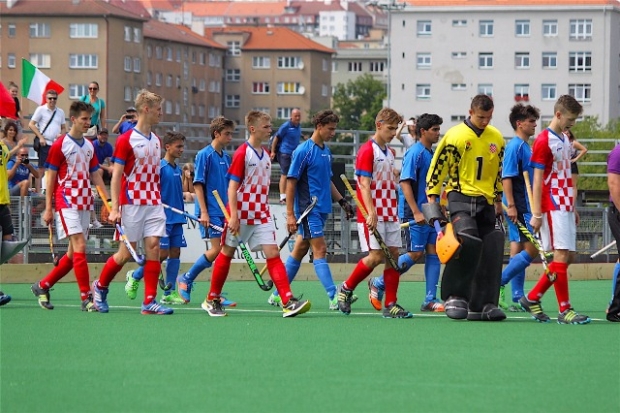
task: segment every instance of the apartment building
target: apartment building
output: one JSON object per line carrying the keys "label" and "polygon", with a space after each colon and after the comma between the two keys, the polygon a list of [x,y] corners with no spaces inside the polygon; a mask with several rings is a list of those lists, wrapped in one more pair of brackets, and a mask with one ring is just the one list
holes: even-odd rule
{"label": "apartment building", "polygon": [[330,106],[331,90],[331,67],[334,50],[311,40],[288,28],[272,27],[227,27],[205,29],[206,36],[227,47],[224,71],[224,102],[223,115],[240,123],[244,122],[244,114],[253,109],[268,112],[273,118],[288,119],[293,108],[300,108],[303,116]]}
{"label": "apartment building", "polygon": [[596,116],[603,125],[620,116],[620,3],[615,0],[534,0],[491,2],[483,0],[409,0],[407,9],[391,12],[391,105],[408,117],[426,112],[440,114],[444,119],[444,130],[466,118],[471,98],[479,92],[493,96],[496,106],[493,123],[506,135],[513,134],[507,118],[510,107],[517,102],[530,103],[541,109],[543,126],[551,119],[554,101],[562,94],[571,94],[584,104],[584,116]]}

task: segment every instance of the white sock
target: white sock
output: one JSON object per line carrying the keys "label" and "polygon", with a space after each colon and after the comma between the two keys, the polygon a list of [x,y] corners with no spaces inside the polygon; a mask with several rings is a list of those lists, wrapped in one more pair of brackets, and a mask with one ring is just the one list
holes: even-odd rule
{"label": "white sock", "polygon": [[285,200],[286,198],[286,194],[282,194],[281,192],[280,196],[280,200]]}

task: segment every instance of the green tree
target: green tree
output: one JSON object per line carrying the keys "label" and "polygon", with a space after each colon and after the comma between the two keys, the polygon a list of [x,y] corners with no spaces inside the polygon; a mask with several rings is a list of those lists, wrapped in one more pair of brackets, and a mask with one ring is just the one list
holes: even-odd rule
{"label": "green tree", "polygon": [[339,114],[340,118],[339,129],[356,130],[362,130],[369,131],[374,130],[374,122],[376,114],[380,111],[383,106],[383,101],[386,97],[386,93],[385,86],[378,80],[374,79],[372,75],[365,74],[354,80],[350,80],[345,84],[340,83],[336,85],[335,91],[333,95],[333,109]]}

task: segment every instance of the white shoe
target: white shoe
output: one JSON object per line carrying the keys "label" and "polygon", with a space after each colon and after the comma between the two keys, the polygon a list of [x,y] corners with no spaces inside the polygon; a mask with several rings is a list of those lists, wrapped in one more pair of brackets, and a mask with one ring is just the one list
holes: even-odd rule
{"label": "white shoe", "polygon": [[89,228],[91,228],[98,229],[103,227],[103,226],[99,221],[95,219],[89,226]]}

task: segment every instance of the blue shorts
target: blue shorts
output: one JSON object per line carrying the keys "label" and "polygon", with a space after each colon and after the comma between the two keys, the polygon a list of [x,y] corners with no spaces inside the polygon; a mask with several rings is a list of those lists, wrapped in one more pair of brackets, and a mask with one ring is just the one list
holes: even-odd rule
{"label": "blue shorts", "polygon": [[[210,226],[206,228],[200,224],[199,227],[200,232],[202,240],[203,239],[222,238],[222,232],[215,229]],[[219,217],[215,216],[210,218],[210,223],[214,225],[219,227],[224,228],[225,224],[224,217]]]}
{"label": "blue shorts", "polygon": [[409,226],[409,241],[407,246],[408,252],[414,252],[425,251],[427,245],[436,245],[437,234],[435,229],[426,224],[420,225],[414,224]]}
{"label": "blue shorts", "polygon": [[281,175],[288,175],[288,174],[292,159],[292,154],[279,153],[278,156],[278,163],[280,164],[281,170]]}
{"label": "blue shorts", "polygon": [[166,236],[160,239],[160,249],[167,250],[173,247],[187,247],[186,239],[185,239],[183,231],[183,224],[179,223],[174,224],[166,224]]}
{"label": "blue shorts", "polygon": [[329,214],[316,212],[313,210],[303,219],[301,224],[298,229],[299,233],[305,241],[306,240],[323,237],[325,236],[323,230]]}
{"label": "blue shorts", "polygon": [[[518,227],[511,220],[507,219],[506,220],[508,227],[508,236],[510,242],[517,242],[521,243],[529,241],[524,234],[522,234]],[[532,235],[533,231],[529,223],[531,219],[531,213],[527,213],[523,214],[517,214],[518,221],[525,225]]]}

